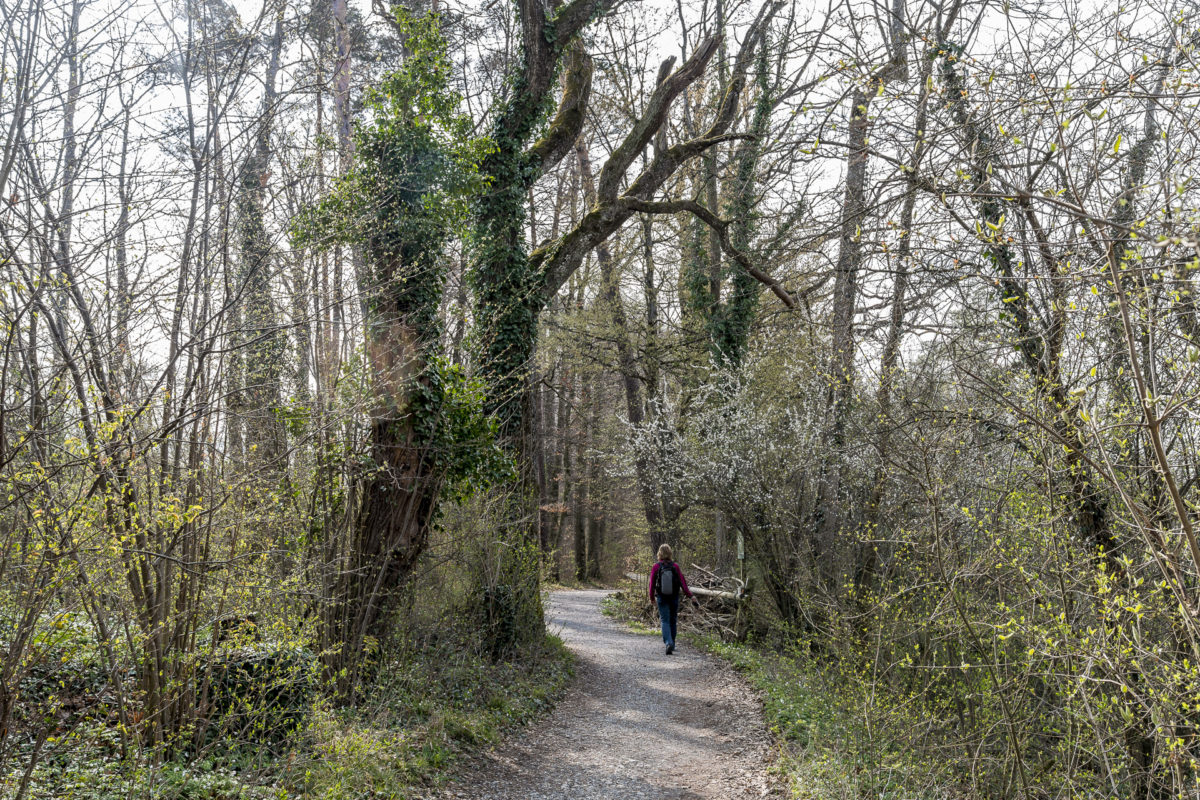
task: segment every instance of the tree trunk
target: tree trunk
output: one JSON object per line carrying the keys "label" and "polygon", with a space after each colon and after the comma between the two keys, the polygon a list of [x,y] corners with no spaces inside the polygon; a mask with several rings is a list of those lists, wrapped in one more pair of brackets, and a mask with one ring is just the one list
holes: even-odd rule
{"label": "tree trunk", "polygon": [[352,698],[360,682],[364,649],[369,647],[369,637],[378,643],[391,630],[387,615],[396,607],[404,580],[425,545],[441,480],[430,469],[427,452],[415,441],[409,416],[380,415],[372,423],[372,456],[378,472],[365,486],[361,509],[346,548],[346,562],[339,567],[326,624],[326,665],[344,699]]}
{"label": "tree trunk", "polygon": [[[574,386],[573,370],[564,357],[562,363],[555,417],[556,425],[555,435],[556,465],[554,480],[554,494],[555,510],[552,536],[556,548],[562,547],[563,536],[572,498],[572,483],[570,479],[573,469],[571,432],[570,427],[572,407],[571,398]],[[560,577],[558,570],[559,558],[554,560],[554,573],[556,580]]]}
{"label": "tree trunk", "polygon": [[607,521],[606,511],[601,504],[597,503],[593,499],[593,509],[588,521],[588,570],[589,578],[597,581],[602,580],[601,559],[604,544]]}
{"label": "tree trunk", "polygon": [[286,437],[279,412],[282,405],[281,377],[285,343],[271,289],[273,259],[265,222],[266,187],[270,176],[271,145],[270,140],[277,96],[276,81],[283,42],[283,6],[277,10],[269,60],[264,78],[265,91],[253,149],[240,173],[239,224],[241,239],[242,323],[244,340],[241,407],[245,424],[248,474],[255,480],[268,479],[278,474],[286,464]]}
{"label": "tree trunk", "polygon": [[[894,274],[889,322],[880,362],[880,382],[878,390],[877,464],[866,514],[866,542],[858,567],[861,580],[874,580],[878,566],[879,527],[889,472],[888,463],[891,453],[891,430],[895,423],[892,417],[892,398],[899,362],[900,347],[904,331],[912,252],[911,238],[917,193],[917,177],[925,149],[925,138],[919,134],[906,170],[907,186],[900,217],[899,241],[894,256]],[[932,72],[932,62],[927,59],[923,62],[919,78],[921,88],[914,130],[922,132],[927,129],[928,120],[929,78]]]}
{"label": "tree trunk", "polygon": [[819,492],[819,517],[813,548],[817,563],[821,565],[823,580],[833,587],[843,566],[838,552],[837,539],[841,523],[842,479],[842,460],[845,443],[845,429],[853,395],[855,346],[853,329],[858,289],[858,273],[862,263],[862,227],[866,220],[866,184],[868,169],[869,98],[863,90],[855,89],[850,96],[848,110],[849,126],[845,190],[841,214],[839,251],[835,271],[830,333],[831,349],[828,371],[829,384],[826,400],[827,421],[823,441],[824,463]]}
{"label": "tree trunk", "polygon": [[[351,60],[351,42],[347,20],[348,0],[332,0],[331,5],[336,54],[333,85],[339,160],[339,175],[344,176],[350,171],[353,161],[353,142],[351,136],[352,109],[350,100]],[[331,343],[332,362],[330,371],[333,376],[338,373],[343,355],[343,339],[346,335],[345,314],[344,256],[343,248],[337,247],[333,253]]]}
{"label": "tree trunk", "polygon": [[[607,310],[612,324],[617,353],[617,368],[620,375],[624,393],[626,414],[634,435],[643,427],[645,405],[633,347],[630,342],[629,325],[620,293],[619,280],[607,243],[601,243],[595,251],[601,276],[600,298]],[[660,494],[647,448],[641,446],[636,449],[634,460],[637,489],[650,534],[651,547],[656,551],[663,540],[663,519]],[[586,200],[589,206],[595,203],[595,188],[590,158],[586,141],[581,136],[575,148]],[[656,321],[657,309],[652,312]]]}
{"label": "tree trunk", "polygon": [[[579,469],[579,479],[574,482],[574,499],[572,511],[574,527],[574,559],[576,580],[585,581],[589,578],[588,559],[587,522],[591,514],[589,493],[591,488],[592,464],[590,458]],[[591,443],[594,415],[586,412],[592,408],[594,401],[591,384],[586,380],[581,380],[578,449],[579,455],[587,454]]]}
{"label": "tree trunk", "polygon": [[[605,493],[601,486],[598,460],[593,454],[589,458],[585,481],[588,488],[587,515],[586,563],[585,567],[586,579],[597,581],[600,577],[600,551],[603,539],[603,522],[605,515]],[[601,376],[598,372],[593,378],[591,392],[591,409],[587,439],[589,449],[599,439],[600,411],[603,402]]]}

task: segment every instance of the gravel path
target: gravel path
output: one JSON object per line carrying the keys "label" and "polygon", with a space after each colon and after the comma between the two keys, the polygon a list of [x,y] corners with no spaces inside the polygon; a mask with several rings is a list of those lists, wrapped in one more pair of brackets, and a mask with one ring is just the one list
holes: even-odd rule
{"label": "gravel path", "polygon": [[553,593],[547,621],[577,656],[577,674],[572,686],[550,717],[479,758],[459,781],[435,796],[484,800],[689,800],[775,797],[766,773],[769,742],[757,700],[731,670],[719,660],[696,652],[683,642],[672,656],[665,656],[660,638],[635,634],[601,614],[598,606],[606,591],[573,591]]}

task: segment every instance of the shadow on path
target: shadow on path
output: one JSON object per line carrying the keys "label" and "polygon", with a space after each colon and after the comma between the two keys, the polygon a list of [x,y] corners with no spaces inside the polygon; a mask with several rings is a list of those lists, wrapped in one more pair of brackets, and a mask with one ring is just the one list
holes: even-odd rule
{"label": "shadow on path", "polygon": [[576,655],[577,674],[572,687],[552,714],[478,759],[463,777],[434,796],[488,800],[722,800],[773,796],[766,775],[768,741],[757,700],[724,663],[681,645],[673,656],[665,656],[659,637],[636,634],[602,615],[598,606],[607,591],[558,591],[551,596],[547,624]]}

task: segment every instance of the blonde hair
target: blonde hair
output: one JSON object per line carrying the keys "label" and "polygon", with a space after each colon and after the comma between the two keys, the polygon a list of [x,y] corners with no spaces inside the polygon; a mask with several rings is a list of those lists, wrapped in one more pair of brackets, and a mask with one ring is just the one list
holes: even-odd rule
{"label": "blonde hair", "polygon": [[660,561],[668,561],[672,560],[673,556],[672,548],[667,544],[665,543],[659,546],[657,556]]}

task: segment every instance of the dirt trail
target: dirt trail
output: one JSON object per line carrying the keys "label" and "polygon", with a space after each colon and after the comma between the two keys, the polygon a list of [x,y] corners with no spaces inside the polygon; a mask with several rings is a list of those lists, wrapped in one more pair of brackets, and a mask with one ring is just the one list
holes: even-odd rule
{"label": "dirt trail", "polygon": [[758,702],[740,679],[723,663],[681,644],[673,656],[665,656],[660,639],[633,633],[600,613],[599,604],[606,591],[554,592],[547,621],[577,656],[577,677],[553,714],[479,759],[460,780],[434,796],[478,800],[686,800],[775,797],[766,774],[769,745]]}

